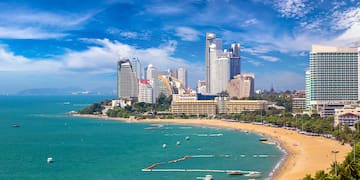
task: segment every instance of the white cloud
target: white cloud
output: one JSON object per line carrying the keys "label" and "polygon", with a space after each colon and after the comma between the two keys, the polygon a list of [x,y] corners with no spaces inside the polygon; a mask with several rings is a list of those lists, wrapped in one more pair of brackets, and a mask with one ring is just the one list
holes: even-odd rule
{"label": "white cloud", "polygon": [[263,55],[264,56],[258,56],[261,58],[266,61],[272,62],[276,62],[280,60],[280,59],[276,57]]}
{"label": "white cloud", "polygon": [[138,37],[138,33],[134,32],[121,32],[120,35],[127,38],[133,39]]}
{"label": "white cloud", "polygon": [[348,29],[357,24],[360,22],[360,7],[353,7],[355,8],[351,8],[345,11],[335,11],[332,16],[333,21],[333,25],[332,28],[339,30]]}
{"label": "white cloud", "polygon": [[196,30],[189,27],[179,27],[175,28],[175,30],[176,34],[174,34],[182,39],[182,40],[187,41],[194,41],[198,40],[198,37],[200,34],[201,33]]}
{"label": "white cloud", "polygon": [[126,58],[139,57],[143,66],[150,64],[152,64],[160,69],[183,67],[191,69],[196,68],[183,59],[174,57],[174,53],[176,49],[177,43],[176,41],[169,41],[157,47],[143,49],[132,46],[116,41],[112,41],[108,39],[82,39],[80,40],[92,45],[88,49],[81,51],[69,51],[62,55],[47,59],[31,59],[20,55],[16,55],[5,48],[0,46],[0,71],[29,71],[52,72],[65,71],[70,72],[93,73],[91,74],[116,73],[116,61],[120,58]]}
{"label": "white cloud", "polygon": [[253,19],[249,19],[244,22],[244,26],[248,26],[257,24],[258,22],[259,21],[255,18],[251,18]]}
{"label": "white cloud", "polygon": [[23,72],[27,71],[32,72],[36,71],[37,72],[51,72],[60,70],[62,66],[61,63],[52,60],[30,59],[20,55],[16,55],[8,50],[2,46],[0,46],[0,71],[13,72]]}
{"label": "white cloud", "polygon": [[248,60],[246,61],[257,67],[261,65],[262,65],[262,63],[254,60]]}
{"label": "white cloud", "polygon": [[186,8],[179,4],[152,4],[152,5],[147,7],[146,10],[147,12],[151,14],[162,15],[176,15],[181,13],[185,11]]}
{"label": "white cloud", "polygon": [[273,5],[275,6],[274,8],[281,13],[283,17],[287,17],[294,18],[302,17],[306,14],[307,14],[310,8],[305,6],[306,2],[306,0],[280,0]]}
{"label": "white cloud", "polygon": [[[20,55],[16,55],[4,47],[0,46],[0,72],[5,71],[8,73],[16,73],[23,74],[31,72],[35,72],[43,74],[53,78],[58,78],[69,76],[76,77],[81,76],[83,80],[88,75],[92,77],[105,74],[116,74],[116,61],[120,58],[127,58],[138,57],[140,60],[143,67],[152,64],[158,68],[163,69],[183,67],[188,69],[189,77],[194,77],[189,80],[191,84],[195,84],[197,79],[202,79],[204,75],[204,64],[190,63],[183,59],[174,57],[174,53],[178,42],[170,40],[166,42],[158,47],[146,48],[140,48],[119,42],[120,41],[112,41],[108,39],[79,39],[90,45],[87,50],[77,51],[69,51],[62,55],[46,59],[34,59],[25,57]],[[108,83],[117,83],[115,82],[109,81]]]}
{"label": "white cloud", "polygon": [[0,38],[7,39],[41,39],[60,38],[64,37],[68,34],[65,33],[57,32],[48,32],[48,31],[30,27],[25,28],[7,27],[1,27],[0,25]]}
{"label": "white cloud", "polygon": [[78,29],[96,13],[71,14],[69,13],[56,14],[51,12],[31,10],[17,7],[5,7],[0,5],[1,10],[0,15],[0,38],[29,39],[40,39],[57,38],[61,38],[67,35],[66,31],[69,30]]}
{"label": "white cloud", "polygon": [[335,30],[343,32],[341,33],[330,41],[331,44],[341,46],[359,46],[360,44],[360,7],[354,7],[348,9],[344,11],[335,11],[331,16],[333,20],[332,23],[332,28]]}
{"label": "white cloud", "polygon": [[111,27],[106,30],[107,34],[118,35],[125,38],[130,39],[139,39],[144,40],[149,39],[149,34],[151,34],[147,31],[133,32],[135,31],[127,31],[112,27]]}

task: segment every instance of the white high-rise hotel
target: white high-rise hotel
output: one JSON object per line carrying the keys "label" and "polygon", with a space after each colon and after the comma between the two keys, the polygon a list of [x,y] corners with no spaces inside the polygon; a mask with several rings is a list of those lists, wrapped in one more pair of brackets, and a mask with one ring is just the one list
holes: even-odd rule
{"label": "white high-rise hotel", "polygon": [[206,65],[206,92],[212,94],[216,94],[227,90],[228,81],[236,75],[240,74],[240,44],[232,44],[230,50],[222,50],[222,40],[216,37],[215,33],[206,33],[206,47],[205,51]]}
{"label": "white high-rise hotel", "polygon": [[359,101],[360,97],[360,48],[347,48],[313,45],[310,54],[310,70],[306,74],[306,103],[307,107],[311,109],[316,108],[320,105],[343,104]]}

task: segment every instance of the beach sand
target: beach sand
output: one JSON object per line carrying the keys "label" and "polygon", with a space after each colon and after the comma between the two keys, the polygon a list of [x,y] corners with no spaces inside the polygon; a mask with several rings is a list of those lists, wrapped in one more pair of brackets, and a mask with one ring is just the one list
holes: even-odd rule
{"label": "beach sand", "polygon": [[74,115],[77,116],[99,118],[127,121],[138,122],[167,123],[171,123],[206,126],[224,128],[238,130],[244,130],[265,135],[276,141],[278,141],[288,154],[285,160],[274,174],[273,179],[286,180],[294,180],[303,178],[307,174],[315,175],[315,172],[319,170],[324,170],[328,171],[335,158],[331,151],[336,150],[340,151],[336,155],[337,162],[342,162],[347,154],[352,150],[349,144],[342,145],[337,141],[329,139],[323,137],[309,136],[297,133],[296,131],[287,130],[282,128],[278,128],[252,124],[248,123],[232,122],[227,122],[219,120],[193,119],[155,119],[131,120],[120,118],[109,118],[105,116],[91,115]]}

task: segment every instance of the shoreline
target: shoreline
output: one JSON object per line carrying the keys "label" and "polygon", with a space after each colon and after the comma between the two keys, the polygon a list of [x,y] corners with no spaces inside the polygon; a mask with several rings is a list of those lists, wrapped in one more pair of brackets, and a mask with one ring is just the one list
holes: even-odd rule
{"label": "shoreline", "polygon": [[328,171],[334,160],[334,155],[330,152],[333,150],[338,150],[339,152],[336,156],[338,162],[342,162],[347,154],[352,150],[349,144],[341,145],[338,141],[317,136],[309,136],[301,134],[295,131],[285,129],[253,124],[249,123],[231,122],[224,121],[213,119],[148,119],[134,120],[122,118],[116,118],[99,115],[87,115],[73,114],[73,116],[77,117],[98,118],[106,120],[118,120],[127,122],[142,123],[166,123],[181,124],[201,126],[214,127],[237,130],[244,130],[269,137],[277,143],[278,148],[285,151],[285,154],[275,166],[268,176],[272,179],[301,179],[307,174],[315,175],[316,171],[321,170]]}

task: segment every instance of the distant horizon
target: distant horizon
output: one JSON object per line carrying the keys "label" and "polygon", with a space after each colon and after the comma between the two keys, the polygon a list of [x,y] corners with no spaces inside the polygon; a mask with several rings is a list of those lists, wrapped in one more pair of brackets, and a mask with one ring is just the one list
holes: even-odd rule
{"label": "distant horizon", "polygon": [[161,70],[172,69],[182,67],[187,69],[189,86],[195,89],[197,80],[205,80],[205,32],[212,32],[223,40],[223,47],[229,47],[232,42],[241,43],[241,73],[255,73],[255,89],[269,89],[273,87],[277,91],[305,89],[305,71],[309,66],[309,53],[312,44],[317,44],[342,47],[360,47],[360,1],[351,0],[337,1],[279,0],[275,2],[268,0],[261,1],[257,0],[235,1],[224,0],[208,1],[159,1],[155,0],[141,1],[112,0],[81,3],[65,0],[60,3],[54,3],[43,1],[15,1],[5,0],[0,5],[0,83],[0,94],[14,94],[25,89],[75,87],[84,89],[111,88],[116,89],[116,61],[120,58],[139,58],[142,68],[151,63]]}

